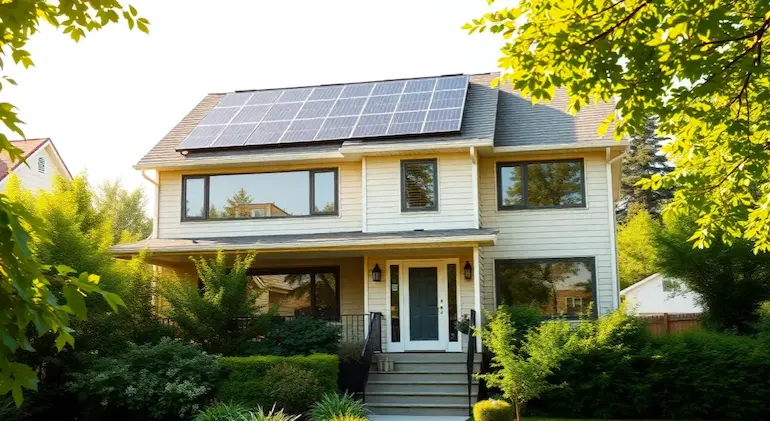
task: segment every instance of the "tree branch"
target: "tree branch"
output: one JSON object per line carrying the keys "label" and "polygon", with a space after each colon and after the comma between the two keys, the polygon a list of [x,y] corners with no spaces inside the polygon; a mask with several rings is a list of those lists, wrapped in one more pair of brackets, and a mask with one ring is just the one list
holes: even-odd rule
{"label": "tree branch", "polygon": [[622,25],[629,21],[643,8],[649,4],[650,0],[646,0],[638,6],[628,15],[621,20],[617,22],[612,26],[606,30],[585,42],[580,45],[585,46],[594,42],[598,40],[606,37],[613,32]]}

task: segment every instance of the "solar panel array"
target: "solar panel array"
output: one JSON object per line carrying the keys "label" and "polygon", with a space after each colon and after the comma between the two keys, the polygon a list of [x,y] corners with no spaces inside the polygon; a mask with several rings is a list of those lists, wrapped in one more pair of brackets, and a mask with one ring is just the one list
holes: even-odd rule
{"label": "solar panel array", "polygon": [[416,79],[244,92],[226,94],[177,147],[180,151],[185,150],[284,144],[345,139],[455,132],[460,130],[469,79],[466,75]]}

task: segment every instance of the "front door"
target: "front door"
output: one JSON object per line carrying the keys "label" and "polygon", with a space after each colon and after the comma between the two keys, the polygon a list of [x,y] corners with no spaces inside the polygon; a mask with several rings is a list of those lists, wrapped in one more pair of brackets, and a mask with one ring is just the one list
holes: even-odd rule
{"label": "front door", "polygon": [[406,261],[402,272],[405,276],[405,285],[401,292],[403,314],[406,322],[401,333],[405,351],[446,351],[448,342],[448,324],[446,315],[447,307],[447,284],[445,266],[438,262],[416,261]]}
{"label": "front door", "polygon": [[434,267],[430,268],[409,268],[409,272],[410,330],[409,335],[410,341],[439,341],[439,335],[438,274],[437,268]]}

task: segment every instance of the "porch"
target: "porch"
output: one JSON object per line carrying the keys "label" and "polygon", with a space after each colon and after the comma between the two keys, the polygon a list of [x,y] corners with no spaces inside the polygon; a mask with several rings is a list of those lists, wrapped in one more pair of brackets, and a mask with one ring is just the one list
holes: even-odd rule
{"label": "porch", "polygon": [[497,232],[481,229],[468,230],[416,231],[390,233],[343,233],[296,236],[238,237],[219,239],[151,239],[132,244],[116,246],[113,250],[118,257],[130,257],[144,250],[150,251],[149,261],[163,270],[172,271],[195,282],[197,278],[190,257],[211,256],[221,249],[231,256],[253,250],[257,252],[250,274],[255,286],[263,291],[255,305],[275,309],[283,318],[307,315],[340,324],[343,342],[362,343],[367,337],[373,314],[381,314],[381,352],[465,352],[469,338],[457,331],[456,324],[474,312],[480,316],[482,289],[480,247],[494,244]]}

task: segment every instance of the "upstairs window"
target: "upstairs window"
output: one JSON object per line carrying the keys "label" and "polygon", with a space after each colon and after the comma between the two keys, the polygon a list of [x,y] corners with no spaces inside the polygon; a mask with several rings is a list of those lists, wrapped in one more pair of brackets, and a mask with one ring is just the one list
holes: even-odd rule
{"label": "upstairs window", "polygon": [[41,156],[41,157],[38,158],[37,163],[37,168],[39,173],[44,174],[46,173],[47,169],[47,163],[45,158]]}
{"label": "upstairs window", "polygon": [[585,207],[585,183],[583,159],[534,162],[497,163],[498,210],[553,208]]}
{"label": "upstairs window", "polygon": [[401,162],[401,174],[402,208],[402,212],[419,211],[434,211],[438,210],[438,195],[437,162],[434,158],[429,160],[406,160]]}
{"label": "upstairs window", "polygon": [[183,219],[190,220],[245,219],[281,218],[318,215],[338,215],[337,169],[312,170],[242,174],[199,176],[185,176],[183,180],[183,202],[184,208]]}

